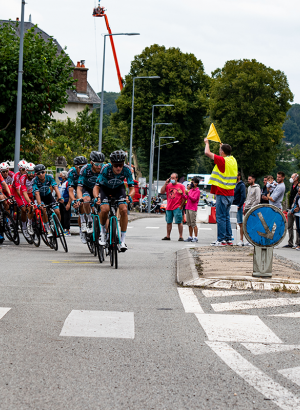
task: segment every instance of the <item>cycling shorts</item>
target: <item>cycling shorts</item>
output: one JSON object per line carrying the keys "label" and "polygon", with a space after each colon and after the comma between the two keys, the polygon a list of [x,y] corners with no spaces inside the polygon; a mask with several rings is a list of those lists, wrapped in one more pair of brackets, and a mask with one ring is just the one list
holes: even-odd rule
{"label": "cycling shorts", "polygon": [[94,196],[93,195],[93,189],[89,188],[85,186],[83,186],[82,189],[82,196],[83,198],[89,196],[92,200]]}
{"label": "cycling shorts", "polygon": [[18,207],[20,207],[20,208],[24,206],[28,205],[28,204],[21,191],[21,196],[19,196],[15,188],[13,186],[11,189],[12,194],[15,198],[15,200],[17,203]]}
{"label": "cycling shorts", "polygon": [[124,185],[120,185],[120,186],[114,189],[112,189],[102,185],[100,185],[100,191],[101,205],[109,203],[108,202],[108,197],[111,196],[115,198],[119,203],[120,204],[127,204],[126,199],[126,190]]}
{"label": "cycling shorts", "polygon": [[[49,204],[54,203],[56,202],[51,192],[50,194],[49,194],[45,196],[40,196],[41,200],[42,203],[46,205],[51,205]],[[57,205],[52,207],[54,208],[52,209],[57,209],[60,207]]]}

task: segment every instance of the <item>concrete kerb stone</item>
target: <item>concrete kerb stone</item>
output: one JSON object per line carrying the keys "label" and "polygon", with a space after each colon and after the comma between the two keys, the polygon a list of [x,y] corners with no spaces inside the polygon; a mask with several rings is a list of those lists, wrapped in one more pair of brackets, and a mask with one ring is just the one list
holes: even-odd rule
{"label": "concrete kerb stone", "polygon": [[176,275],[177,283],[182,286],[187,287],[213,288],[218,289],[229,289],[267,291],[284,291],[294,293],[300,293],[300,282],[296,280],[286,280],[285,278],[279,279],[265,278],[255,278],[251,276],[241,276],[232,278],[230,276],[214,278],[215,277],[203,278],[200,277],[196,268],[194,259],[189,249],[185,249],[177,251],[177,270]]}

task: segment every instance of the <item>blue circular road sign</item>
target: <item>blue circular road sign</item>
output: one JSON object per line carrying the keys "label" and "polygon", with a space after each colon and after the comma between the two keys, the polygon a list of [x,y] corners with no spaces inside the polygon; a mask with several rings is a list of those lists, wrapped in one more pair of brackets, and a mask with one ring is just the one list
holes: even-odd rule
{"label": "blue circular road sign", "polygon": [[266,204],[262,204],[251,208],[244,218],[243,226],[245,235],[248,241],[255,246],[264,247],[273,247],[282,241],[286,234],[287,226],[286,218],[282,211],[273,205]]}

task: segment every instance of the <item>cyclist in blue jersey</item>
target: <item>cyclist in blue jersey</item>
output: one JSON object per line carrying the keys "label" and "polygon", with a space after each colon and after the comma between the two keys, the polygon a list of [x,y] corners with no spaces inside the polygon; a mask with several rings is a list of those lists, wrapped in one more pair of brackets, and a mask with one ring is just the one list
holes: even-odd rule
{"label": "cyclist in blue jersey", "polygon": [[[68,173],[68,177],[69,195],[73,206],[76,210],[79,206],[79,213],[84,214],[83,205],[76,201],[76,193],[81,169],[86,165],[88,161],[87,160],[84,156],[79,156],[75,158],[74,159],[74,167],[71,168]],[[82,243],[86,244],[86,239],[81,229],[81,224],[80,215],[78,218],[78,225],[80,229],[80,238],[82,242]]]}
{"label": "cyclist in blue jersey", "polygon": [[[81,231],[84,233],[91,234],[93,231],[93,220],[91,214],[91,209],[90,202],[93,197],[93,189],[102,167],[105,157],[101,152],[92,151],[90,155],[90,164],[85,165],[81,170],[80,175],[78,180],[77,193],[77,199],[83,199],[83,214],[80,214],[81,224]],[[86,222],[85,215],[87,215],[87,225]]]}
{"label": "cyclist in blue jersey", "polygon": [[132,199],[135,193],[134,183],[130,167],[124,164],[125,160],[125,153],[122,151],[114,151],[110,156],[111,163],[103,166],[94,188],[93,194],[95,198],[99,197],[98,202],[99,205],[101,200],[101,210],[100,214],[101,232],[100,245],[104,246],[106,242],[105,239],[106,228],[105,227],[109,212],[108,196],[113,196],[119,203],[121,234],[121,243],[120,250],[124,252],[127,250],[125,240],[128,222],[127,204],[129,201],[126,192],[124,181],[126,178],[129,190],[129,195]]}
{"label": "cyclist in blue jersey", "polygon": [[[34,169],[36,176],[32,187],[34,196],[38,207],[42,209],[42,215],[43,221],[48,233],[48,237],[52,237],[52,233],[49,225],[47,213],[43,205],[49,205],[56,202],[51,192],[51,188],[53,188],[57,196],[59,202],[64,203],[64,201],[60,194],[57,184],[54,179],[51,175],[46,175],[46,169],[43,164],[39,164],[34,167]],[[61,217],[59,207],[55,205],[54,210],[60,221]]]}

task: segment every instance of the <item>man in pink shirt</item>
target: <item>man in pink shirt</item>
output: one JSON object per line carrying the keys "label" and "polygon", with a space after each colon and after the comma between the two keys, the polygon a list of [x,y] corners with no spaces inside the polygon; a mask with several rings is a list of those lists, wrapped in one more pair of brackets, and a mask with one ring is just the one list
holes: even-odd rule
{"label": "man in pink shirt", "polygon": [[[187,224],[189,228],[189,236],[186,242],[198,242],[198,230],[196,222],[197,213],[197,209],[200,196],[200,191],[198,187],[199,181],[198,177],[194,177],[191,182],[188,186],[186,192],[187,203],[185,208],[186,210],[186,214]],[[193,229],[194,231],[194,239],[193,236]]]}
{"label": "man in pink shirt", "polygon": [[167,235],[161,240],[170,240],[170,236],[172,228],[173,219],[175,219],[175,224],[179,225],[178,226],[179,236],[179,241],[184,241],[182,236],[183,232],[182,213],[181,207],[182,201],[184,197],[185,188],[183,184],[178,183],[178,174],[172,172],[170,179],[167,179],[165,183],[161,189],[161,194],[167,194],[167,206],[166,213],[167,231]]}

